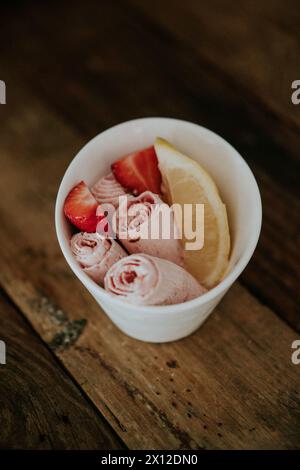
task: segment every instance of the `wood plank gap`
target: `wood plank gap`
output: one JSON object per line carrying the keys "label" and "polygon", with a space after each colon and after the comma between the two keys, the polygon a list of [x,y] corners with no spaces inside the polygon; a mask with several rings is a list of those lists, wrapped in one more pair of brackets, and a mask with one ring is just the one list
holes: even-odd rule
{"label": "wood plank gap", "polygon": [[[39,335],[34,326],[29,320],[27,316],[22,311],[19,307],[6,289],[0,283],[0,298],[2,295],[5,300],[22,318],[32,333],[36,338],[48,351],[57,365],[69,379],[79,391],[82,396],[89,406],[93,409],[95,414],[98,415],[99,419],[105,422],[107,427],[115,438],[120,448],[127,449],[126,445],[113,429],[110,424],[101,413],[89,396],[82,387],[81,384],[76,381],[74,377],[66,367],[65,365],[49,346],[44,340],[42,336]],[[109,412],[113,415],[111,411]],[[116,417],[113,418],[117,419]]]}

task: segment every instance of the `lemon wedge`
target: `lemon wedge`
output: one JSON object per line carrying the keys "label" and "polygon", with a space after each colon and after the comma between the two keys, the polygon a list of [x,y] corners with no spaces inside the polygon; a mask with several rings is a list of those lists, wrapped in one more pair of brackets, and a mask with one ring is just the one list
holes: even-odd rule
{"label": "lemon wedge", "polygon": [[[155,148],[162,177],[164,191],[167,202],[171,205],[175,203],[181,205],[182,211],[184,204],[193,204],[192,218],[195,219],[194,204],[204,204],[204,243],[202,249],[184,251],[185,268],[205,287],[210,288],[220,282],[228,266],[230,246],[230,236],[226,208],[221,199],[216,185],[211,177],[199,163],[180,152],[167,141],[158,137],[155,142]],[[182,230],[182,240],[185,246],[189,241],[185,236],[184,230]]]}

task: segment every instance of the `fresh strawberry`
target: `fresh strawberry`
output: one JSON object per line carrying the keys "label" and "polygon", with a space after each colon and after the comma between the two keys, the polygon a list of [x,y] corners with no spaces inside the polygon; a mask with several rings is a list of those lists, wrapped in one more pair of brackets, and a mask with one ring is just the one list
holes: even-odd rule
{"label": "fresh strawberry", "polygon": [[154,146],[132,153],[113,163],[111,167],[114,175],[118,182],[125,188],[137,195],[147,190],[149,190],[157,194],[161,194],[161,175],[158,166],[158,162]]}
{"label": "fresh strawberry", "polygon": [[95,232],[97,224],[103,217],[95,215],[98,205],[96,200],[85,183],[82,181],[71,190],[65,200],[64,207],[64,212],[66,216],[70,221],[74,225],[81,230],[87,232]]}

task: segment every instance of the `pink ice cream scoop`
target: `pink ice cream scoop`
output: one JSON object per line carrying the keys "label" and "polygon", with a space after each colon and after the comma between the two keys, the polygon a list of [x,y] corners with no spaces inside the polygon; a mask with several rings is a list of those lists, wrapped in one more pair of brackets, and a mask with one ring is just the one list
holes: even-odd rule
{"label": "pink ice cream scoop", "polygon": [[92,193],[99,204],[112,204],[116,209],[119,204],[119,196],[124,196],[126,193],[123,187],[117,181],[112,173],[111,173],[99,179],[97,183],[90,189]]}
{"label": "pink ice cream scoop", "polygon": [[185,269],[169,261],[159,258],[143,254],[129,255],[116,263],[110,268],[105,277],[104,282],[105,289],[112,295],[133,304],[142,305],[166,305],[180,303],[196,298],[206,292],[206,289],[199,284],[192,275],[188,273]]}
{"label": "pink ice cream scoop", "polygon": [[166,259],[182,266],[183,264],[183,249],[179,237],[179,233],[175,221],[174,214],[170,207],[161,200],[159,196],[149,191],[146,191],[138,196],[129,198],[120,205],[118,213],[118,227],[117,235],[123,245],[130,254],[137,253],[143,253],[161,258]]}
{"label": "pink ice cream scoop", "polygon": [[115,240],[109,239],[97,233],[89,233],[81,232],[74,235],[71,240],[71,249],[74,256],[88,276],[89,275],[98,285],[103,285],[105,274],[114,263],[128,255],[125,251]]}

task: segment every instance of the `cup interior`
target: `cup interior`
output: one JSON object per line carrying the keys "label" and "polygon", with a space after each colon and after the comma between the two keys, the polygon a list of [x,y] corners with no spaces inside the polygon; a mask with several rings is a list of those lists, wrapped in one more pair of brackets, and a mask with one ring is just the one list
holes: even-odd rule
{"label": "cup interior", "polygon": [[[110,170],[111,163],[122,156],[139,149],[152,145],[157,136],[165,138],[181,151],[197,161],[210,173],[216,183],[227,209],[231,239],[231,248],[229,268],[225,277],[219,285],[224,283],[230,285],[236,279],[248,262],[255,248],[259,236],[261,224],[261,203],[259,191],[254,177],[246,162],[232,146],[219,136],[208,129],[192,123],[168,118],[144,118],[123,123],[105,131],[87,143],[71,162],[63,178],[59,191],[56,204],[56,225],[58,238],[63,252],[71,267],[79,277],[86,276],[80,269],[75,267],[69,245],[72,229],[63,214],[63,206],[64,200],[71,188],[83,179],[90,187],[102,176],[106,175]],[[212,291],[221,287],[216,286]]]}

